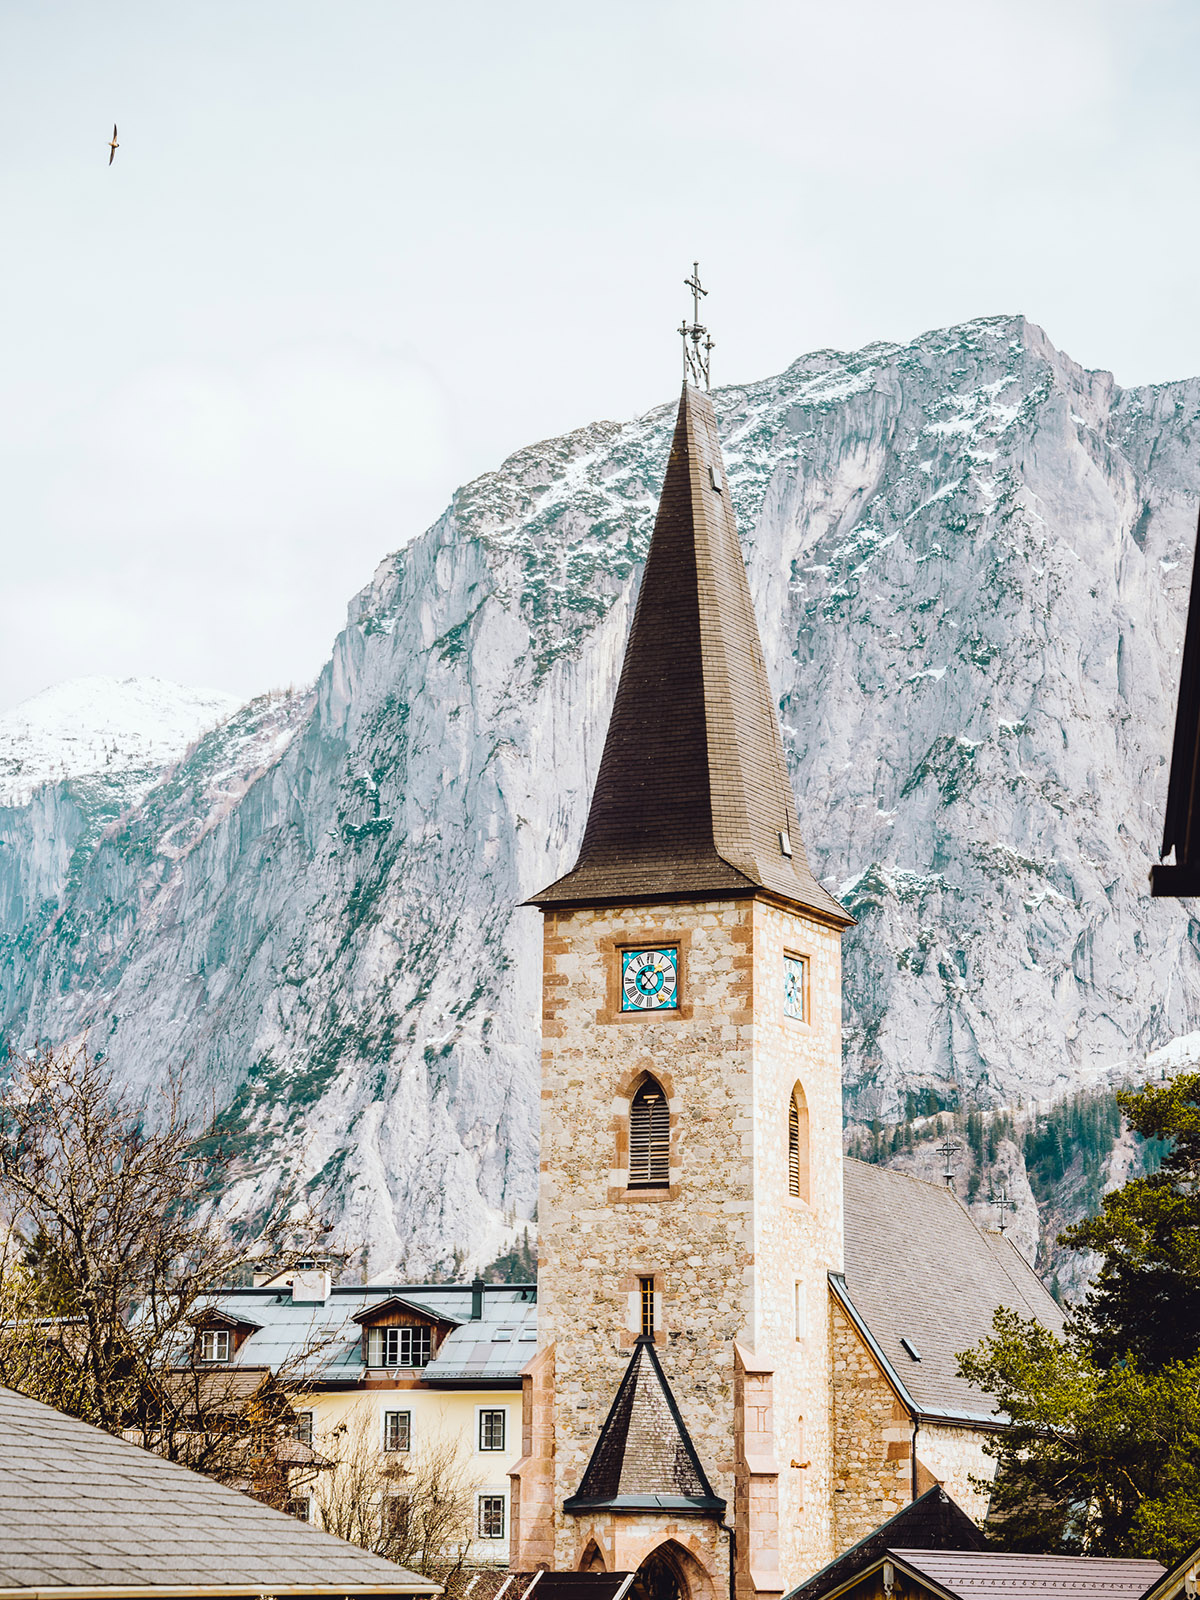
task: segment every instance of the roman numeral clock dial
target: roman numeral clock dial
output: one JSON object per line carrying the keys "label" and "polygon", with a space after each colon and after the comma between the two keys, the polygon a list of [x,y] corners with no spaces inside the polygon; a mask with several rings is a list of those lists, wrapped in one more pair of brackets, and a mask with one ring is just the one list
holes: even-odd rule
{"label": "roman numeral clock dial", "polygon": [[674,946],[660,948],[627,950],[622,952],[622,1011],[656,1011],[678,1008],[678,951]]}

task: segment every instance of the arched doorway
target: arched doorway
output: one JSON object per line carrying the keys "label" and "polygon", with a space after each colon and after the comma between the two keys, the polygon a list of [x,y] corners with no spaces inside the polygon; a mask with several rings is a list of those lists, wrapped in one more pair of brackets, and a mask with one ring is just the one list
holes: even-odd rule
{"label": "arched doorway", "polygon": [[653,1550],[640,1564],[629,1592],[629,1600],[712,1600],[713,1588],[706,1572],[695,1558],[673,1541],[668,1541]]}

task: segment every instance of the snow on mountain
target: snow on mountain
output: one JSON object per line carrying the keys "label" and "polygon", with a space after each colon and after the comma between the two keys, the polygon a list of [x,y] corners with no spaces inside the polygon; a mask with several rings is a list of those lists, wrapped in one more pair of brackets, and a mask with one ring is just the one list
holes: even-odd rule
{"label": "snow on mountain", "polygon": [[[13,1042],[89,1034],[139,1089],[181,1067],[198,1112],[214,1095],[226,1115],[226,1207],[250,1228],[273,1197],[320,1202],[343,1245],[365,1247],[372,1275],[489,1261],[532,1214],[536,1180],[540,924],[521,900],[571,865],[581,834],[675,413],[673,403],[629,424],[601,423],[527,448],[461,491],[435,526],[379,567],[311,694],[254,701],[205,737],[132,805],[89,778],[52,783],[0,815],[0,1019]],[[845,1083],[850,1116],[897,1121],[914,1104],[1002,1106],[1055,1097],[1114,1062],[1139,1060],[1200,1029],[1200,933],[1185,904],[1148,900],[1146,875],[1157,848],[1200,481],[1200,379],[1131,390],[1077,366],[1022,317],[983,319],[900,345],[805,357],[777,377],[714,394],[753,589],[813,867],[859,919],[845,941]]]}
{"label": "snow on mountain", "polygon": [[144,790],[163,767],[179,758],[202,734],[231,715],[239,703],[235,697],[216,691],[192,689],[154,677],[119,679],[97,675],[54,684],[0,716],[0,806],[24,805],[40,785],[88,775],[144,774]]}

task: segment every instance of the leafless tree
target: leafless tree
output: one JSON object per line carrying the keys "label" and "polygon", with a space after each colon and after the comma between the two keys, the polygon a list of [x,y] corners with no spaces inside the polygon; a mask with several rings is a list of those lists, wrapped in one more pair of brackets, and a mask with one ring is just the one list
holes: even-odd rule
{"label": "leafless tree", "polygon": [[320,1475],[314,1497],[322,1526],[328,1531],[420,1573],[432,1576],[449,1589],[464,1567],[473,1535],[473,1490],[452,1435],[436,1436],[408,1452],[381,1452],[375,1411],[360,1406],[337,1428],[313,1440],[320,1454],[335,1465]]}
{"label": "leafless tree", "polygon": [[[209,1169],[214,1127],[199,1136],[184,1114],[178,1082],[163,1090],[150,1126],[146,1106],[119,1094],[109,1070],[83,1048],[58,1051],[45,1049],[9,1059],[0,1091],[0,1382],[210,1475],[251,1488],[276,1504],[287,1496],[287,1468],[279,1466],[280,1446],[293,1435],[310,1349],[297,1353],[292,1370],[214,1368],[199,1360],[198,1332],[216,1290],[244,1276],[249,1252],[221,1226],[213,1211]],[[256,1229],[255,1254],[273,1248],[275,1263],[312,1251],[312,1236],[287,1240],[270,1218]]]}

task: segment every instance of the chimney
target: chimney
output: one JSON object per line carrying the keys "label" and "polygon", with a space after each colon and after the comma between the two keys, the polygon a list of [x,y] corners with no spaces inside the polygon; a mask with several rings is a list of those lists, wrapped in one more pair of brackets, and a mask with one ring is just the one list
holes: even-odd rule
{"label": "chimney", "polygon": [[326,1269],[311,1269],[303,1271],[296,1271],[292,1277],[291,1296],[293,1303],[325,1303],[329,1297],[331,1289],[331,1273]]}
{"label": "chimney", "polygon": [[484,1281],[478,1273],[472,1282],[471,1320],[482,1320]]}

